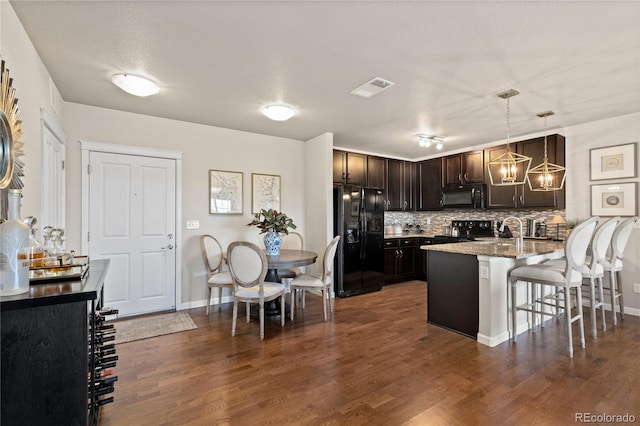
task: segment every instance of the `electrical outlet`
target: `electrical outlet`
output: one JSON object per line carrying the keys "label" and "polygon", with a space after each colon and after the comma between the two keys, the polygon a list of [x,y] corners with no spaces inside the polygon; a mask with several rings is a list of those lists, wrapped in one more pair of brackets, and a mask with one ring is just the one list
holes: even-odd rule
{"label": "electrical outlet", "polygon": [[199,229],[199,220],[187,220],[186,224],[186,228],[189,229]]}
{"label": "electrical outlet", "polygon": [[640,293],[640,283],[634,283],[634,293]]}
{"label": "electrical outlet", "polygon": [[487,279],[489,278],[489,268],[486,266],[480,266],[480,278]]}
{"label": "electrical outlet", "polygon": [[429,217],[427,217],[426,221],[427,225],[431,225],[431,218]]}

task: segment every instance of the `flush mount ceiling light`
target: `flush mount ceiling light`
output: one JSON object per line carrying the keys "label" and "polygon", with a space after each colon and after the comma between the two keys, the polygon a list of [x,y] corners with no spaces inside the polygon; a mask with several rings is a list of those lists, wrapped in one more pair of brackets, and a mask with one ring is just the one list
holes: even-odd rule
{"label": "flush mount ceiling light", "polygon": [[544,120],[544,155],[542,163],[530,169],[527,176],[529,186],[532,191],[554,191],[561,190],[564,184],[566,171],[564,167],[548,162],[547,141],[547,116],[554,115],[554,111],[547,111],[536,115]]}
{"label": "flush mount ceiling light", "polygon": [[436,149],[441,150],[443,147],[444,138],[439,137],[435,136],[428,136],[423,134],[419,134],[418,136],[419,140],[418,142],[420,147],[424,147],[426,148],[431,147],[432,143],[436,143]]}
{"label": "flush mount ceiling light", "polygon": [[146,78],[138,76],[126,74],[116,74],[111,79],[114,84],[124,91],[134,96],[145,97],[159,93],[160,89],[159,85],[152,81]]}
{"label": "flush mount ceiling light", "polygon": [[507,100],[506,114],[507,128],[507,151],[489,162],[487,166],[492,186],[501,186],[524,185],[527,177],[532,158],[511,151],[510,140],[510,98],[520,93],[512,88],[507,91],[499,94],[497,96]]}
{"label": "flush mount ceiling light", "polygon": [[269,105],[265,106],[262,110],[263,114],[272,120],[277,121],[285,121],[289,119],[295,115],[296,111],[292,107],[285,105]]}

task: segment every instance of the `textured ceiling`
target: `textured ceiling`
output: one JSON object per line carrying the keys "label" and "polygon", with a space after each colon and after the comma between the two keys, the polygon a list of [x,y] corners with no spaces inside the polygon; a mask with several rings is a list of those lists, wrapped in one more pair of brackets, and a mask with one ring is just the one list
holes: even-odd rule
{"label": "textured ceiling", "polygon": [[[640,111],[640,2],[581,1],[445,2],[339,2],[97,1],[10,1],[65,101],[278,136],[306,140],[325,132],[333,132],[335,146],[409,159],[419,159],[435,154],[433,149],[419,148],[415,134],[425,133],[444,137],[447,151],[506,139],[506,102],[495,95],[513,87],[521,94],[511,99],[511,137],[541,132],[544,122],[535,115],[548,109],[557,112],[547,122],[552,129]],[[109,78],[118,71],[147,76],[161,84],[161,94],[147,98],[133,98],[112,85]],[[395,82],[395,86],[370,99],[356,97],[349,92],[376,75]],[[287,122],[271,122],[260,113],[260,107],[269,102],[283,102],[294,106],[299,113]]]}

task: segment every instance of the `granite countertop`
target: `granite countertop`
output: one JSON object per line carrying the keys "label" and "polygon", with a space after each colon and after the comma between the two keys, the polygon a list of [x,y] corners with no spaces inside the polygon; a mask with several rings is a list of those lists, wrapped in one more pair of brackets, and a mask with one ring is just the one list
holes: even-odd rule
{"label": "granite countertop", "polygon": [[532,256],[544,254],[549,254],[564,249],[564,242],[553,241],[549,240],[525,240],[522,248],[517,247],[515,239],[489,238],[470,242],[464,242],[436,245],[426,245],[420,246],[420,249],[481,256],[500,257],[520,259]]}

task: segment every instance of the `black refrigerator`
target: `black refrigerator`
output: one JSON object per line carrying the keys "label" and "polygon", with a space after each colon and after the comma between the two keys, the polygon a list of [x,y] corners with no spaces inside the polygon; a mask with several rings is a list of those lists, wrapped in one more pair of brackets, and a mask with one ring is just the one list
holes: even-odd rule
{"label": "black refrigerator", "polygon": [[383,190],[350,185],[342,185],[334,188],[334,233],[341,236],[337,251],[336,268],[334,278],[334,290],[338,297],[346,297],[368,292],[381,290],[384,283],[384,194]]}

